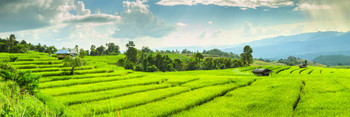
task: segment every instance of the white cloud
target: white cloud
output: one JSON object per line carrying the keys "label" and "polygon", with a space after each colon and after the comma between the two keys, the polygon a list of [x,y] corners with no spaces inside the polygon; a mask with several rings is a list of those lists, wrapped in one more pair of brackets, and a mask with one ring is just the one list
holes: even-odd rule
{"label": "white cloud", "polygon": [[77,1],[75,7],[75,9],[77,13],[77,15],[82,16],[86,15],[90,15],[91,13],[92,12],[88,9],[85,9],[85,5],[84,5],[83,1]]}
{"label": "white cloud", "polygon": [[[74,0],[4,0],[0,1],[0,32],[6,32],[24,30],[42,28],[42,27],[58,25],[64,22],[65,23],[71,22],[74,23],[85,22],[83,23],[90,22],[97,23],[102,22],[100,23],[110,22],[118,20],[118,16],[105,14],[91,14],[91,11],[88,9],[86,9],[84,3],[81,1],[74,2]],[[76,15],[70,13],[71,9],[72,10],[76,11]]]}
{"label": "white cloud", "polygon": [[123,2],[124,12],[120,13],[121,19],[121,21],[116,24],[116,28],[115,33],[113,36],[119,38],[133,38],[144,37],[146,36],[158,38],[166,35],[175,30],[175,28],[177,27],[168,25],[148,10],[148,5],[147,5],[143,3],[148,1],[143,1],[137,0],[136,2],[132,2],[126,1]]}
{"label": "white cloud", "polygon": [[327,5],[318,5],[306,3],[301,3],[303,4],[298,4],[298,8],[297,6],[294,10],[297,10],[295,11],[300,10],[320,10],[331,9],[331,6]]}
{"label": "white cloud", "polygon": [[209,26],[210,25],[214,23],[211,21],[208,22]]}
{"label": "white cloud", "polygon": [[303,12],[309,15],[311,20],[315,22],[322,22],[331,23],[336,26],[342,28],[339,30],[342,30],[350,27],[350,14],[349,16],[350,8],[350,1],[348,0],[300,0],[297,6],[294,10],[297,12]]}
{"label": "white cloud", "polygon": [[281,6],[293,6],[294,4],[295,3],[291,0],[162,0],[158,2],[157,3],[157,4],[166,6],[185,5],[191,6],[194,5],[201,4],[205,5],[209,5],[211,4],[220,6],[237,7],[243,7],[242,11],[243,10],[246,10],[246,8],[252,8],[254,9],[258,7],[266,7],[277,8]]}
{"label": "white cloud", "polygon": [[184,27],[188,24],[186,24],[179,22],[176,24],[178,27]]}

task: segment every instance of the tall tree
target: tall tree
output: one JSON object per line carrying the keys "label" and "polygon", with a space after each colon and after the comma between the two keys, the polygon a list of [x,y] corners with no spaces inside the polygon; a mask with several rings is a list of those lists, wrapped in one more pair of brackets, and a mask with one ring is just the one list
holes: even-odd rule
{"label": "tall tree", "polygon": [[16,40],[16,38],[14,34],[11,34],[9,39],[8,40],[8,50],[12,51],[10,50],[15,46]]}
{"label": "tall tree", "polygon": [[194,56],[196,59],[198,63],[199,69],[201,66],[200,67],[201,61],[204,57],[201,53],[197,52],[198,53],[194,54]]}
{"label": "tall tree", "polygon": [[241,63],[242,62],[244,66],[250,66],[253,62],[253,58],[252,54],[253,52],[252,48],[248,45],[246,45],[243,49],[243,53],[240,54],[241,59]]}
{"label": "tall tree", "polygon": [[90,54],[91,56],[95,56],[96,54],[96,46],[95,45],[91,45],[90,50]]}
{"label": "tall tree", "polygon": [[79,51],[79,46],[77,45],[75,45],[74,49],[76,50],[74,51],[78,53]]}
{"label": "tall tree", "polygon": [[84,49],[82,47],[79,52],[79,56],[80,58],[84,58],[86,55],[86,53]]}
{"label": "tall tree", "polygon": [[133,41],[129,41],[128,45],[127,43],[126,46],[128,48],[125,54],[126,54],[126,59],[131,62],[134,63],[136,63],[137,59],[137,49],[133,47],[135,47],[135,43],[134,45]]}

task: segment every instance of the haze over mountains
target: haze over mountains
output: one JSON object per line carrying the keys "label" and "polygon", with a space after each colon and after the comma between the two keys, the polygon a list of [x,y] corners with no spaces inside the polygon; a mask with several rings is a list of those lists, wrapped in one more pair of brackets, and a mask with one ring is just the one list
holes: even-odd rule
{"label": "haze over mountains", "polygon": [[232,48],[222,49],[225,51],[230,51],[236,53],[241,53],[242,49],[244,45],[250,45],[253,49],[253,56],[256,58],[275,58],[273,59],[285,58],[289,56],[294,56],[305,59],[311,60],[318,56],[323,55],[350,55],[350,32],[333,32],[322,32],[306,33],[290,36],[282,36],[255,41],[238,45]]}
{"label": "haze over mountains", "polygon": [[238,54],[242,53],[242,48],[246,45],[250,45],[253,49],[253,54],[254,58],[264,58],[275,59],[286,58],[289,56],[295,56],[303,59],[312,60],[316,57],[322,55],[350,55],[350,32],[339,32],[330,31],[326,32],[321,32],[305,33],[296,35],[288,36],[281,36],[254,41],[247,43],[240,44],[231,46],[213,47],[199,47],[195,46],[185,47],[179,47],[163,48],[166,49],[173,50],[177,49],[180,50],[187,49],[193,51],[202,51],[203,49],[208,50],[214,48],[218,48],[224,51],[228,52],[232,52]]}

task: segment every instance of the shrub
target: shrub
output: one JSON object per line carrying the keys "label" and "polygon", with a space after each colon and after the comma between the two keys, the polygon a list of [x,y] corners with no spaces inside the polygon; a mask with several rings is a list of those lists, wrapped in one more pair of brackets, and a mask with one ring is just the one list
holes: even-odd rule
{"label": "shrub", "polygon": [[19,74],[16,82],[20,85],[19,86],[29,91],[30,94],[34,94],[36,92],[39,87],[39,80],[41,77],[40,75],[32,74],[31,71],[27,71],[23,72],[19,72]]}
{"label": "shrub", "polygon": [[10,62],[14,62],[19,58],[15,56],[10,55],[12,56],[9,56],[10,60]]}
{"label": "shrub", "polygon": [[148,66],[146,70],[146,72],[153,72],[158,71],[158,68],[154,65],[150,66]]}
{"label": "shrub", "polygon": [[119,59],[117,63],[117,65],[122,66],[124,66],[124,59]]}
{"label": "shrub", "polygon": [[126,64],[125,62],[124,68],[127,69],[134,69],[133,64],[132,62],[127,62]]}
{"label": "shrub", "polygon": [[6,81],[9,80],[14,80],[15,76],[16,75],[12,72],[8,70],[2,70],[0,73],[0,77],[4,78],[2,79]]}
{"label": "shrub", "polygon": [[140,64],[136,66],[134,70],[135,71],[142,71],[143,70],[142,67],[143,69],[142,64],[141,66]]}

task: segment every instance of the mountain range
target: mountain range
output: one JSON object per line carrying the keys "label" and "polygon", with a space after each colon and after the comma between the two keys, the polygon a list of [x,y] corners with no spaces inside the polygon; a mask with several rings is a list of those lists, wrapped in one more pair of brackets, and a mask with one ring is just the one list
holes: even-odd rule
{"label": "mountain range", "polygon": [[246,45],[250,45],[253,50],[253,54],[254,58],[266,58],[275,59],[286,58],[289,56],[295,56],[304,59],[311,60],[318,56],[323,55],[350,55],[350,32],[334,32],[328,31],[330,32],[323,32],[305,33],[296,35],[288,36],[282,36],[254,41],[247,43],[236,45],[231,48],[222,49],[223,51],[227,51],[237,53],[242,53],[242,48]]}

